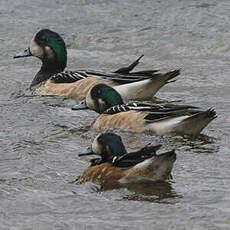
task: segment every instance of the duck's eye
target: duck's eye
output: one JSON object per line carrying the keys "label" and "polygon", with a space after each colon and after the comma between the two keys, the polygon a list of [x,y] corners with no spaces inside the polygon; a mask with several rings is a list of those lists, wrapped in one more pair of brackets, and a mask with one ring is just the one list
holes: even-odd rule
{"label": "duck's eye", "polygon": [[100,96],[101,93],[101,90],[99,89],[98,88],[97,92]]}

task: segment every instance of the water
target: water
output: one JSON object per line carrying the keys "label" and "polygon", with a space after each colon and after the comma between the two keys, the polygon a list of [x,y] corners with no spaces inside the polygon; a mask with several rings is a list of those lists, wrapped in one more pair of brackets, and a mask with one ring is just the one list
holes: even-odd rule
{"label": "water", "polygon": [[[66,1],[62,0],[37,1],[23,0],[0,0],[0,44],[1,50],[0,65],[1,75],[0,94],[1,120],[0,139],[1,143],[0,176],[0,229],[18,229],[22,230],[37,229],[177,229],[230,229],[230,184],[229,167],[230,163],[229,146],[229,123],[230,49],[229,38],[230,4],[228,0],[214,1],[178,0],[174,1],[130,0],[121,1],[89,0]],[[33,34],[42,28],[49,28],[61,34],[67,43],[68,51],[68,69],[88,68],[102,70],[114,70],[133,61],[142,54],[146,54],[139,65],[139,69],[154,68],[164,71],[180,68],[182,73],[177,82],[164,87],[157,96],[162,99],[190,104],[206,108],[215,107],[219,117],[210,124],[199,138],[192,140],[179,137],[156,137],[144,134],[133,135],[125,132],[119,132],[129,150],[137,149],[150,142],[163,144],[163,150],[177,149],[177,160],[173,171],[174,183],[161,183],[150,185],[132,186],[110,190],[103,190],[92,184],[77,185],[72,183],[88,165],[87,159],[79,159],[77,154],[88,146],[96,134],[87,129],[96,116],[94,112],[83,111],[79,112],[69,110],[73,102],[59,97],[42,97],[32,96],[27,88],[40,66],[40,61],[34,58],[16,60],[12,58],[15,54],[27,47]]]}

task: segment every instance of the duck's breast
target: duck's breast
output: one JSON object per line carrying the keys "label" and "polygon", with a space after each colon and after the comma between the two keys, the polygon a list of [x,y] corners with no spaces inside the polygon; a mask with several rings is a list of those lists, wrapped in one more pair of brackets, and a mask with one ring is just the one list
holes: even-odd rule
{"label": "duck's breast", "polygon": [[49,80],[43,85],[36,90],[36,94],[41,95],[57,95],[64,96],[68,98],[77,99],[75,100],[80,100],[85,98],[90,88],[97,84],[101,82],[101,80],[100,78],[92,77],[87,77],[89,78],[82,79],[72,83],[55,83],[50,80]]}
{"label": "duck's breast", "polygon": [[89,167],[85,170],[80,178],[80,183],[89,182],[93,182],[101,184],[108,184],[117,183],[119,179],[121,179],[124,175],[124,171],[126,170],[117,167],[113,167],[110,163],[103,163],[103,164],[92,166]]}

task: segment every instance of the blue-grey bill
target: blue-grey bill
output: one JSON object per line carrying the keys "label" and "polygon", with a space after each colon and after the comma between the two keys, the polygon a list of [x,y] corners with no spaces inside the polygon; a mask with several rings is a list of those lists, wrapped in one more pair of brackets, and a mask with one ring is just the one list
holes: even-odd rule
{"label": "blue-grey bill", "polygon": [[88,109],[88,106],[86,105],[86,101],[84,100],[82,101],[78,104],[72,107],[72,110],[81,110]]}
{"label": "blue-grey bill", "polygon": [[81,152],[78,156],[85,156],[90,155],[94,155],[94,152],[93,152],[91,147],[88,147],[87,149]]}
{"label": "blue-grey bill", "polygon": [[27,57],[32,56],[32,55],[29,48],[28,48],[23,51],[15,55],[14,58],[16,58]]}

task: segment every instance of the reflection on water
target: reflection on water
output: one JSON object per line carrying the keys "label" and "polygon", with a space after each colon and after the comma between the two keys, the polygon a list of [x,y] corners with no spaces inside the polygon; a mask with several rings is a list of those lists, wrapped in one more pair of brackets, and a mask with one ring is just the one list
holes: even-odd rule
{"label": "reflection on water", "polygon": [[123,201],[124,200],[146,201],[150,202],[169,203],[173,203],[177,202],[177,198],[182,198],[182,195],[177,194],[175,190],[173,188],[172,182],[154,182],[150,183],[140,183],[121,185],[115,184],[117,185],[112,185],[105,187],[95,186],[97,185],[91,186],[92,190],[99,192],[105,192],[113,189],[117,189],[121,191]]}
{"label": "reflection on water", "polygon": [[174,203],[176,202],[178,198],[182,198],[184,196],[177,194],[177,193],[173,188],[173,183],[174,185],[175,181],[166,181],[150,182],[142,183],[122,184],[116,183],[102,186],[98,184],[90,182],[85,182],[87,183],[82,184],[78,182],[78,181],[80,177],[79,175],[74,181],[69,182],[70,184],[74,184],[77,186],[85,186],[83,187],[93,192],[101,193],[106,192],[108,192],[112,190],[116,190],[121,192],[123,201],[124,200],[129,200],[144,201],[164,203]]}
{"label": "reflection on water", "polygon": [[129,185],[127,188],[132,194],[125,195],[124,194],[123,199],[131,200],[144,201],[154,202],[165,203],[173,203],[177,202],[177,198],[182,198],[182,196],[177,194],[175,190],[173,188],[170,182],[156,182],[156,183],[138,184]]}
{"label": "reflection on water", "polygon": [[168,137],[161,137],[159,140],[159,142],[168,147],[171,147],[177,149],[175,150],[179,149],[184,152],[188,152],[207,153],[215,153],[219,151],[219,146],[217,141],[218,139],[217,138],[202,134],[198,135],[200,136],[194,137],[188,137],[190,136],[182,137],[178,136]]}

